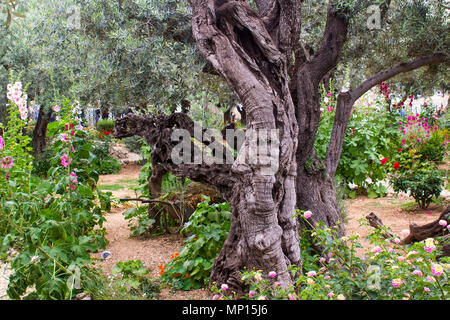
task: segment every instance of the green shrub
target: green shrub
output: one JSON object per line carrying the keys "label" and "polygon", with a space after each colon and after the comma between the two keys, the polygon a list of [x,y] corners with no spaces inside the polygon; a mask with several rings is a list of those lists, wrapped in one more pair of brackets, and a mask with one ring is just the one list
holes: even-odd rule
{"label": "green shrub", "polygon": [[118,262],[112,271],[112,275],[119,286],[120,290],[135,295],[144,296],[148,299],[157,300],[160,290],[160,286],[149,277],[149,272],[140,260],[130,260],[126,262]]}
{"label": "green shrub", "polygon": [[122,139],[122,141],[125,145],[128,150],[135,153],[139,154],[141,153],[141,149],[143,145],[143,139],[137,136],[133,136],[131,137],[127,137]]}
{"label": "green shrub", "polygon": [[196,289],[208,285],[214,259],[216,258],[224,243],[227,237],[230,226],[231,213],[230,208],[228,203],[214,204],[209,204],[210,198],[203,195],[204,201],[198,204],[197,208],[188,221],[181,232],[189,235],[185,242],[185,246],[180,250],[179,254],[175,254],[166,266],[160,266],[161,280],[165,283],[170,284],[176,288],[185,290]]}
{"label": "green shrub", "polygon": [[[345,196],[350,197],[355,197],[357,193],[346,186],[350,183],[356,184],[360,190],[365,190],[372,196],[383,196],[387,193],[378,183],[386,178],[386,173],[379,161],[384,155],[388,157],[395,151],[395,147],[399,138],[400,134],[397,123],[398,123],[399,115],[387,112],[381,107],[376,105],[370,106],[355,106],[352,111],[343,145],[340,160],[336,172],[336,176],[342,177],[340,182],[345,188]],[[321,159],[325,158],[334,122],[336,103],[336,97],[332,94],[327,94],[322,90],[321,118],[319,128],[316,135],[314,147],[317,154]]]}
{"label": "green shrub", "polygon": [[93,165],[98,174],[105,175],[110,174],[114,174],[119,172],[122,166],[120,162],[117,159],[111,158],[108,159],[96,160],[93,163]]}
{"label": "green shrub", "polygon": [[423,209],[427,208],[432,201],[433,197],[439,197],[443,187],[444,181],[439,170],[431,169],[425,169],[421,171],[408,171],[392,177],[391,181],[394,191],[399,192],[401,191],[406,193],[410,192],[411,195],[420,206]]}
{"label": "green shrub", "polygon": [[444,131],[434,131],[429,139],[424,143],[420,145],[417,149],[417,154],[420,155],[422,161],[431,161],[438,162],[442,161],[446,152],[446,140]]}
{"label": "green shrub", "polygon": [[112,132],[114,129],[114,120],[105,119],[103,120],[99,120],[96,127],[98,131],[103,131]]}
{"label": "green shrub", "polygon": [[133,207],[127,210],[123,213],[125,220],[129,220],[128,226],[132,232],[132,235],[138,237],[142,236],[148,233],[149,229],[156,223],[155,219],[149,218],[148,210],[148,206],[136,206],[138,207]]}

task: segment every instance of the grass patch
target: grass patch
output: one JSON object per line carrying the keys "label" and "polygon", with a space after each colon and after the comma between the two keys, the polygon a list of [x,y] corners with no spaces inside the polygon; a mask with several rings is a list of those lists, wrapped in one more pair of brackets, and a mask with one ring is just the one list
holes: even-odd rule
{"label": "grass patch", "polygon": [[401,209],[408,211],[412,211],[416,209],[417,209],[417,203],[415,202],[408,202],[400,204]]}
{"label": "grass patch", "polygon": [[137,179],[127,178],[126,179],[122,179],[118,181],[119,183],[128,184],[135,184],[137,183]]}
{"label": "grass patch", "polygon": [[127,187],[121,184],[112,184],[110,185],[99,185],[98,188],[100,190],[115,191],[120,190],[125,188]]}

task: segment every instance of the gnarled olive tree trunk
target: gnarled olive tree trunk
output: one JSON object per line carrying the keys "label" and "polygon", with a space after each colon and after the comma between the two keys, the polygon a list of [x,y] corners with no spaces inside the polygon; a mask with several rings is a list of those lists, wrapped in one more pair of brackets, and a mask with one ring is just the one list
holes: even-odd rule
{"label": "gnarled olive tree trunk", "polygon": [[252,158],[253,147],[248,134],[236,160],[231,169],[236,181],[231,193],[230,203],[232,210],[231,230],[223,248],[214,264],[211,278],[212,282],[231,284],[235,288],[239,288],[241,280],[240,272],[243,267],[261,269],[266,276],[269,271],[275,271],[282,286],[287,286],[292,283],[286,268],[292,264],[299,265],[301,260],[296,221],[293,217],[296,199],[295,180],[297,170],[295,156],[298,129],[295,117],[295,111],[289,88],[288,66],[290,54],[283,46],[289,42],[293,24],[297,22],[293,5],[281,2],[275,17],[282,26],[284,33],[279,35],[269,34],[263,17],[267,17],[267,24],[274,17],[270,7],[258,15],[250,5],[245,2],[231,1],[221,5],[215,0],[192,0],[193,14],[193,34],[201,52],[226,81],[242,103],[246,114],[247,132],[252,131],[258,135],[276,133],[275,141],[271,138],[272,147],[269,151],[268,157],[271,161],[271,165],[276,164],[276,170],[270,170],[261,158]]}

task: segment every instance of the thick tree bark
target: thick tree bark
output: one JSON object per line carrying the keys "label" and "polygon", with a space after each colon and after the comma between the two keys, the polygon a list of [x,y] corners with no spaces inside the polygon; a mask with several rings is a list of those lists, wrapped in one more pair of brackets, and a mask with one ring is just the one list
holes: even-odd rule
{"label": "thick tree bark", "polygon": [[41,106],[39,110],[38,118],[35,127],[33,131],[32,145],[33,149],[33,154],[36,156],[40,154],[44,151],[46,144],[46,137],[47,127],[52,113],[51,109],[49,112],[45,112],[45,107]]}

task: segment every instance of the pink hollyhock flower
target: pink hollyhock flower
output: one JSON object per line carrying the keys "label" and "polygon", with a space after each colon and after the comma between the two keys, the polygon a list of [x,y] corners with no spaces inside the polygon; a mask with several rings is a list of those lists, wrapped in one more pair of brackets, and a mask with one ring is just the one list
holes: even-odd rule
{"label": "pink hollyhock flower", "polygon": [[68,140],[68,135],[64,133],[65,134],[62,134],[61,142],[62,141],[67,142]]}
{"label": "pink hollyhock flower", "polygon": [[5,142],[3,138],[2,137],[1,135],[0,138],[0,149],[1,151],[4,147],[4,144]]}
{"label": "pink hollyhock flower", "polygon": [[61,166],[62,164],[65,168],[66,167],[71,164],[72,160],[72,158],[69,158],[65,153],[64,155],[60,157],[61,161]]}
{"label": "pink hollyhock flower", "polygon": [[72,129],[71,134],[71,135],[75,135],[75,133]]}
{"label": "pink hollyhock flower", "polygon": [[77,178],[77,177],[76,173],[72,171],[70,174],[70,180],[74,183],[78,183]]}
{"label": "pink hollyhock flower", "polygon": [[12,168],[14,162],[12,157],[8,156],[6,157],[4,157],[1,162],[1,167],[4,169],[8,169]]}
{"label": "pink hollyhock flower", "polygon": [[9,176],[9,172],[7,172],[5,178],[7,180],[9,180],[10,174]]}
{"label": "pink hollyhock flower", "polygon": [[68,126],[67,123],[64,127],[64,130],[67,131],[68,130]]}
{"label": "pink hollyhock flower", "polygon": [[76,188],[76,186],[74,184],[70,184],[70,187],[73,192]]}
{"label": "pink hollyhock flower", "polygon": [[305,219],[309,219],[312,215],[312,212],[308,210],[309,211],[304,212],[304,217]]}
{"label": "pink hollyhock flower", "polygon": [[277,275],[278,274],[274,271],[272,271],[268,273],[268,276],[272,278],[275,278]]}
{"label": "pink hollyhock flower", "polygon": [[72,152],[76,152],[73,146],[73,144],[71,144],[71,150]]}

